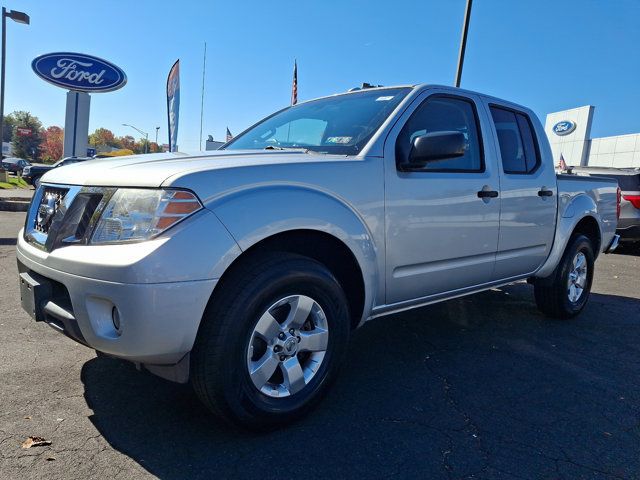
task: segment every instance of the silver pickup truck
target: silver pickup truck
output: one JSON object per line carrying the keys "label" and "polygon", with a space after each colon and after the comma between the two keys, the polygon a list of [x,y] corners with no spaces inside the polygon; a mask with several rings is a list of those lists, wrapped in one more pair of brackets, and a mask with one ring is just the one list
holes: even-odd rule
{"label": "silver pickup truck", "polygon": [[275,428],[304,414],[324,395],[346,357],[350,332],[370,319],[526,279],[533,284],[537,306],[548,316],[567,319],[579,313],[588,301],[597,255],[614,249],[619,194],[615,180],[556,175],[544,129],[531,110],[503,100],[449,87],[422,85],[366,89],[317,99],[286,108],[262,120],[217,151],[191,155],[172,153],[90,161],[47,172],[36,191],[16,248],[23,306],[33,318],[104,354],[129,360],[160,376],[179,382],[191,382],[199,398],[215,413],[236,424],[255,429]]}

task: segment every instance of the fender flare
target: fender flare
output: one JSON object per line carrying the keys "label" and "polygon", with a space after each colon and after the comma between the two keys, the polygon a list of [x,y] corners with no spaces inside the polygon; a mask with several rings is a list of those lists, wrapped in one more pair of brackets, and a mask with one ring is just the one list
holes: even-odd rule
{"label": "fender flare", "polygon": [[[580,194],[569,200],[562,212],[558,217],[556,227],[553,246],[545,263],[538,270],[534,276],[537,278],[544,278],[550,276],[554,271],[559,262],[562,257],[573,232],[580,221],[587,217],[593,218],[598,226],[598,232],[602,243],[603,234],[601,226],[598,220],[598,211],[596,202],[589,196],[585,194]],[[562,208],[563,198],[561,197],[560,207]],[[597,257],[599,252],[595,252]]]}
{"label": "fender flare", "polygon": [[368,318],[371,308],[375,304],[380,277],[378,262],[381,254],[365,221],[346,201],[329,192],[305,185],[290,184],[282,185],[267,184],[259,186],[254,185],[246,189],[237,190],[228,195],[216,198],[205,206],[215,214],[229,232],[243,252],[260,242],[277,234],[298,230],[311,230],[329,234],[344,243],[354,256],[361,270],[364,283],[365,295],[364,308],[362,320]]}

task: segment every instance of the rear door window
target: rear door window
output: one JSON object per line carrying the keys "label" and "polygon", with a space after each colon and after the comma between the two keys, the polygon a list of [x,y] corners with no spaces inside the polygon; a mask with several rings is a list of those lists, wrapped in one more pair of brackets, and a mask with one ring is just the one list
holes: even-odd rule
{"label": "rear door window", "polygon": [[540,162],[537,147],[530,120],[525,114],[496,106],[490,107],[497,134],[504,173],[512,174],[528,174],[536,170]]}

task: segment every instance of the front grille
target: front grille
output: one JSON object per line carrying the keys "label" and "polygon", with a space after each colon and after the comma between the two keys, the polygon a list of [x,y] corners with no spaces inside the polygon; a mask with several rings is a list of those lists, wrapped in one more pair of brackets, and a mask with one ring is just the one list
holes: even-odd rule
{"label": "front grille", "polygon": [[44,184],[38,189],[33,198],[25,224],[24,237],[26,241],[39,248],[49,252],[57,248],[75,244],[87,244],[101,212],[115,190],[111,188],[71,186],[53,186]]}
{"label": "front grille", "polygon": [[45,186],[43,190],[33,223],[33,227],[35,231],[45,234],[48,234],[55,217],[60,210],[64,199],[69,189]]}

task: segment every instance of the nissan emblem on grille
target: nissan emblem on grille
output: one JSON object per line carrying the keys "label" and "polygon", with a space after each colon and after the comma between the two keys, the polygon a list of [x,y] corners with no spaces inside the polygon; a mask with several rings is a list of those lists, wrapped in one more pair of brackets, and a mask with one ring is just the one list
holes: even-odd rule
{"label": "nissan emblem on grille", "polygon": [[38,209],[35,224],[35,230],[45,233],[47,233],[51,224],[52,220],[62,201],[63,195],[59,193],[49,191],[45,191],[43,195],[42,200]]}

